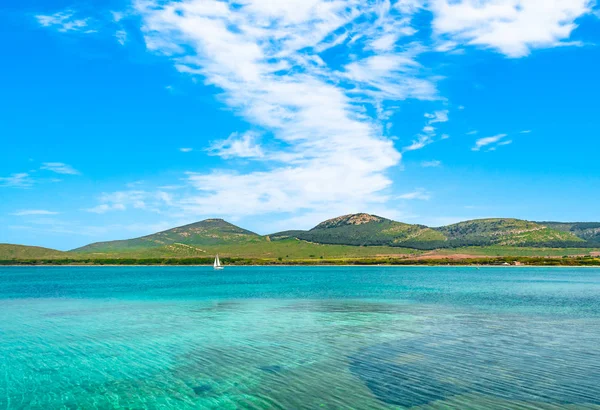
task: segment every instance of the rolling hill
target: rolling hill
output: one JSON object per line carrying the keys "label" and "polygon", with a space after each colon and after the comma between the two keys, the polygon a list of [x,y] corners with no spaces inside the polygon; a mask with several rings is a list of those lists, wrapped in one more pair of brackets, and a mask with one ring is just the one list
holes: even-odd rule
{"label": "rolling hill", "polygon": [[555,247],[575,247],[584,245],[586,241],[570,232],[551,228],[537,223],[521,220],[504,218],[472,220],[438,228],[431,228],[421,225],[410,225],[367,214],[353,214],[327,220],[308,231],[286,231],[271,235],[271,239],[275,240],[293,237],[298,239],[321,244],[337,244],[361,246],[386,246],[411,248],[425,250],[460,247],[497,245],[504,246]]}
{"label": "rolling hill", "polygon": [[600,245],[600,223],[596,222],[578,222],[574,223],[552,222],[540,222],[538,223],[553,229],[564,232],[568,232],[588,242]]}
{"label": "rolling hill", "polygon": [[154,234],[127,240],[120,240],[94,243],[71,251],[77,253],[112,253],[121,252],[138,253],[152,249],[161,255],[193,254],[202,253],[202,247],[206,246],[240,244],[252,242],[264,242],[266,238],[231,224],[221,219],[208,219],[196,223],[174,228]]}
{"label": "rolling hill", "polygon": [[541,246],[554,247],[560,247],[581,246],[585,241],[571,233],[553,229],[547,226],[533,222],[507,218],[494,218],[465,221],[436,229],[446,236],[448,242],[452,247],[461,246],[479,246],[492,245],[515,246],[530,246],[537,247]]}
{"label": "rolling hill", "polygon": [[360,246],[384,246],[411,247],[415,244],[422,244],[437,243],[445,240],[444,235],[426,226],[418,225],[411,225],[372,215],[362,213],[342,216],[325,221],[308,231],[284,231],[270,236],[273,240],[292,237],[305,241],[323,244],[334,244]]}
{"label": "rolling hill", "polygon": [[0,245],[0,260],[8,261],[19,259],[71,259],[86,260],[102,258],[211,258],[217,252],[224,257],[259,258],[283,260],[337,258],[368,258],[405,257],[436,254],[495,255],[584,255],[598,252],[593,247],[600,248],[600,223],[585,223],[535,222],[504,218],[471,220],[437,228],[403,223],[370,214],[360,213],[342,216],[324,221],[307,231],[293,230],[262,236],[219,219],[209,219],[195,223],[132,239],[93,243],[68,252],[62,252],[51,249],[18,245]]}
{"label": "rolling hill", "polygon": [[42,247],[8,244],[0,244],[0,260],[36,259],[52,259],[65,258],[69,255],[64,252],[52,249]]}

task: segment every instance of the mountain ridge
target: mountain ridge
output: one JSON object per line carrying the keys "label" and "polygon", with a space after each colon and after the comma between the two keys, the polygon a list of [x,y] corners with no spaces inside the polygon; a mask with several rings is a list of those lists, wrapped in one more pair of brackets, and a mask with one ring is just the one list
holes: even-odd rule
{"label": "mountain ridge", "polygon": [[366,213],[356,213],[328,219],[307,230],[289,230],[266,235],[260,235],[218,218],[207,219],[136,238],[92,243],[66,252],[49,249],[5,244],[0,246],[0,259],[8,260],[22,258],[109,257],[113,256],[176,257],[206,257],[226,247],[233,254],[246,252],[267,257],[294,252],[301,247],[310,256],[325,252],[326,247],[342,246],[338,252],[363,254],[359,247],[373,248],[368,254],[375,252],[377,247],[381,247],[380,254],[415,251],[422,251],[493,246],[503,248],[544,248],[561,249],[600,248],[600,223],[590,222],[536,222],[510,218],[493,218],[470,220],[435,228],[417,224],[409,224]]}

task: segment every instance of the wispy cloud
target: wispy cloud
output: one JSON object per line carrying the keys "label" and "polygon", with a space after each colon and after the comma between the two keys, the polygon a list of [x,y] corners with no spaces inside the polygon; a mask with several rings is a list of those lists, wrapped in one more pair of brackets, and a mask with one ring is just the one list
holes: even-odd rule
{"label": "wispy cloud", "polygon": [[230,158],[234,157],[243,158],[260,158],[264,157],[264,153],[258,142],[259,135],[254,132],[250,131],[240,135],[236,133],[231,134],[227,139],[215,142],[209,147],[208,152],[212,155],[216,155],[225,158]]}
{"label": "wispy cloud", "polygon": [[[421,149],[435,141],[437,128],[432,125],[438,123],[444,123],[449,121],[448,110],[441,110],[430,113],[425,113],[423,117],[427,118],[426,125],[422,128],[422,133],[417,136],[417,139],[413,140],[411,144],[403,148],[402,152],[408,152]],[[443,134],[439,140],[443,140],[449,138],[448,134]]]}
{"label": "wispy cloud", "polygon": [[184,148],[180,148],[179,151],[184,153],[188,153],[193,151],[193,148],[185,147]]}
{"label": "wispy cloud", "polygon": [[59,174],[74,175],[78,175],[81,173],[75,169],[71,166],[67,164],[59,162],[47,162],[43,163],[40,169],[45,170],[51,171]]}
{"label": "wispy cloud", "polygon": [[115,37],[118,43],[122,45],[125,45],[128,39],[128,36],[127,31],[123,30],[124,29],[120,29],[115,32]]}
{"label": "wispy cloud", "polygon": [[427,168],[435,167],[439,167],[442,165],[441,161],[437,160],[434,160],[430,161],[425,161],[421,162],[421,166]]}
{"label": "wispy cloud", "polygon": [[508,144],[512,143],[512,140],[504,140],[505,137],[507,137],[507,134],[499,134],[499,135],[488,137],[478,139],[475,143],[475,146],[471,149],[474,151],[479,151],[483,148],[491,146],[488,150],[495,150],[496,146],[508,145]]}
{"label": "wispy cloud", "polygon": [[477,1],[471,0],[432,0],[429,6],[434,15],[433,24],[434,31],[439,37],[451,39],[458,43],[486,47],[495,49],[509,57],[517,58],[528,55],[533,49],[555,47],[565,45],[575,45],[579,43],[566,41],[577,26],[575,22],[581,16],[591,13],[595,0],[509,0]]}
{"label": "wispy cloud", "polygon": [[403,194],[402,194],[396,197],[399,199],[410,200],[428,200],[431,198],[431,194],[424,189],[417,189],[417,190]]}
{"label": "wispy cloud", "polygon": [[69,9],[48,15],[37,15],[35,16],[40,25],[44,27],[53,28],[60,32],[71,32],[94,33],[96,30],[89,28],[89,18],[77,18],[75,11]]}
{"label": "wispy cloud", "polygon": [[109,193],[103,193],[99,198],[99,205],[84,210],[92,213],[103,214],[112,211],[124,211],[130,209],[147,211],[160,213],[162,208],[166,205],[170,206],[174,204],[172,195],[161,190],[156,191],[132,190],[120,191]]}
{"label": "wispy cloud", "polygon": [[[396,40],[402,36],[409,37],[416,31],[410,27],[410,14],[400,15],[397,8],[382,7],[383,3],[327,1],[323,0],[268,2],[257,1],[232,4],[220,1],[190,0],[181,2],[138,1],[134,5],[143,18],[143,29],[148,49],[170,58],[177,69],[223,90],[223,101],[259,131],[268,146],[278,146],[278,155],[273,157],[258,144],[254,135],[243,131],[210,147],[214,153],[224,158],[262,158],[267,170],[242,173],[219,169],[206,173],[189,172],[188,183],[197,191],[180,202],[185,211],[200,214],[213,214],[217,203],[220,212],[240,215],[287,211],[305,212],[342,203],[349,208],[361,203],[364,208],[386,202],[384,191],[392,182],[385,172],[400,162],[401,157],[392,140],[385,136],[377,112],[385,112],[388,102],[411,98],[430,100],[438,98],[434,78],[430,78],[418,61],[421,51],[417,43],[399,46]],[[331,65],[319,56],[323,50],[341,44],[347,64]],[[351,56],[351,49],[367,51],[358,58]],[[381,108],[371,112],[364,107],[368,105]]]}
{"label": "wispy cloud", "polygon": [[429,124],[440,123],[448,122],[449,121],[448,110],[442,110],[440,111],[436,111],[433,113],[427,113],[426,112],[425,117],[429,119]]}
{"label": "wispy cloud", "polygon": [[532,132],[531,130],[524,130],[519,133],[523,134],[528,134]]}
{"label": "wispy cloud", "polygon": [[0,186],[9,187],[17,187],[24,188],[31,187],[35,182],[33,178],[27,173],[14,173],[7,177],[0,177]]}
{"label": "wispy cloud", "polygon": [[108,213],[106,212],[118,210],[123,211],[127,208],[122,204],[101,204],[94,207],[85,209],[85,211],[92,213],[101,214]]}
{"label": "wispy cloud", "polygon": [[11,215],[16,216],[30,216],[37,215],[35,216],[44,215],[55,215],[59,214],[59,212],[37,209],[32,209],[28,210],[22,210],[12,213],[11,214]]}

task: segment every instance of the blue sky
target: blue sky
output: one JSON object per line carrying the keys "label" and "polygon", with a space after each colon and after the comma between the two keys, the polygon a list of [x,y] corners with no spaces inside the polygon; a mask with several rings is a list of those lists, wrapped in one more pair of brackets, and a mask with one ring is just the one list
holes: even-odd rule
{"label": "blue sky", "polygon": [[0,70],[1,89],[0,241],[68,249],[96,241],[128,238],[211,217],[220,217],[259,233],[308,228],[325,219],[353,212],[368,212],[406,222],[437,226],[473,218],[512,217],[534,220],[599,221],[600,182],[598,94],[600,14],[594,0],[411,0],[387,1],[271,0],[103,1],[72,2],[49,0],[5,3],[0,10],[4,58]]}

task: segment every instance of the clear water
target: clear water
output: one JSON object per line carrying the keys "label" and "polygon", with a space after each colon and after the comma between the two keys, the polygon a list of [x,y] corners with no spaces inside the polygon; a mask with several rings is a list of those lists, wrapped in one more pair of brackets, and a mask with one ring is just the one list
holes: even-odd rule
{"label": "clear water", "polygon": [[230,267],[218,272],[202,267],[0,267],[0,409],[125,408],[145,409],[324,408],[386,409],[391,408],[446,409],[600,409],[600,269],[530,268],[292,267]]}

